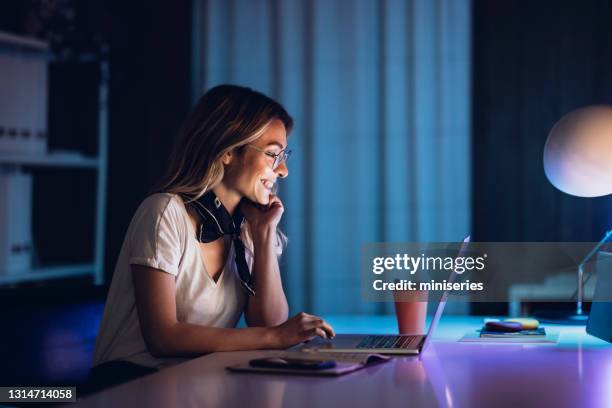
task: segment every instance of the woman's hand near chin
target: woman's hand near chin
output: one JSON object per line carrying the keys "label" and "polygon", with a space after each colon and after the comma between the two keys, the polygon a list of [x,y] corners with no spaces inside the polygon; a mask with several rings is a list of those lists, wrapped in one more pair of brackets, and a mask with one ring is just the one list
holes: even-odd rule
{"label": "woman's hand near chin", "polygon": [[263,239],[275,237],[276,229],[283,215],[284,209],[282,202],[278,196],[271,194],[269,204],[265,205],[256,204],[244,197],[240,203],[240,210],[249,224],[254,243]]}

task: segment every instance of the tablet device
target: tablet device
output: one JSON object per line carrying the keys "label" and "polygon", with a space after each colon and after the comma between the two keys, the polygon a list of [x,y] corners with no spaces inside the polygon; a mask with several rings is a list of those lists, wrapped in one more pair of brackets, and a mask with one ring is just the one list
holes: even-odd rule
{"label": "tablet device", "polygon": [[595,271],[597,278],[594,297],[592,304],[586,329],[587,333],[608,342],[612,342],[612,319],[609,317],[612,316],[612,302],[609,301],[612,299],[612,253],[609,252],[599,251],[597,261],[595,267]]}
{"label": "tablet device", "polygon": [[261,358],[248,361],[251,367],[276,368],[304,370],[318,370],[332,368],[336,366],[336,362],[332,360],[323,360],[301,359],[292,358],[273,357]]}

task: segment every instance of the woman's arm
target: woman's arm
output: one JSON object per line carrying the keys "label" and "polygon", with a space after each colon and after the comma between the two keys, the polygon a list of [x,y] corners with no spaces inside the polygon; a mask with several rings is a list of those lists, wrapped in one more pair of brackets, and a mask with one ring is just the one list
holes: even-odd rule
{"label": "woman's arm", "polygon": [[278,260],[275,249],[276,241],[276,228],[265,231],[259,231],[253,235],[254,253],[253,268],[252,272],[255,285],[255,295],[249,297],[248,304],[245,315],[248,326],[272,326],[280,324],[288,319],[288,305],[282,285]]}
{"label": "woman's arm", "polygon": [[271,195],[269,206],[257,206],[245,200],[241,204],[241,210],[247,220],[253,242],[254,256],[252,272],[254,282],[255,296],[250,296],[245,315],[248,326],[272,326],[280,324],[288,318],[288,306],[282,285],[278,260],[275,249],[277,237],[277,226],[284,212],[284,208],[280,199],[276,195]]}
{"label": "woman's arm", "polygon": [[132,275],[138,315],[144,340],[151,354],[157,357],[172,356],[187,356],[219,351],[247,350],[269,348],[285,348],[316,336],[328,337],[334,335],[333,331],[321,318],[303,313],[297,315],[283,324],[275,327],[253,327],[240,329],[230,328],[218,328],[178,322],[176,316],[175,277],[163,271],[146,266],[132,265]]}
{"label": "woman's arm", "polygon": [[179,356],[199,354],[212,351],[235,350],[243,350],[274,347],[274,341],[271,334],[271,330],[264,328],[231,329],[208,327],[178,322],[176,317],[175,276],[147,266],[131,265],[137,309],[143,336],[149,350],[154,356]]}

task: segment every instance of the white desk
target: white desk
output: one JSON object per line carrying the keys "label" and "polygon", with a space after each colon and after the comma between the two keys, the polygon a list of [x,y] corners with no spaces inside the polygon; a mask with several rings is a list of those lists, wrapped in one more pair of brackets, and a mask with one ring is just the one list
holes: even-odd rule
{"label": "white desk", "polygon": [[[431,348],[422,358],[414,357],[397,358],[389,363],[372,367],[337,378],[229,373],[223,367],[264,355],[267,351],[216,353],[201,357],[154,374],[110,389],[80,401],[77,406],[90,407],[258,407],[395,407],[544,407],[612,407],[612,346],[585,334],[584,327],[546,326],[560,330],[560,340],[558,345],[508,345],[456,343],[466,331],[478,328],[483,323],[481,318],[443,317]],[[379,333],[396,331],[393,317],[336,316],[328,319],[338,332],[364,332]]]}

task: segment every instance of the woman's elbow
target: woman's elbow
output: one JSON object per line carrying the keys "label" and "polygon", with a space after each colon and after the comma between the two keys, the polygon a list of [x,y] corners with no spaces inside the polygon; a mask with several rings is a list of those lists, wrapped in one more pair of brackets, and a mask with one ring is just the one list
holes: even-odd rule
{"label": "woman's elbow", "polygon": [[149,352],[153,357],[158,358],[170,357],[171,353],[167,350],[169,350],[165,345],[158,342],[154,342],[156,343],[147,343],[147,348]]}
{"label": "woman's elbow", "polygon": [[172,339],[173,337],[161,330],[147,333],[143,333],[144,340],[146,345],[149,352],[152,356],[157,358],[172,357],[176,356],[176,348],[174,344]]}

